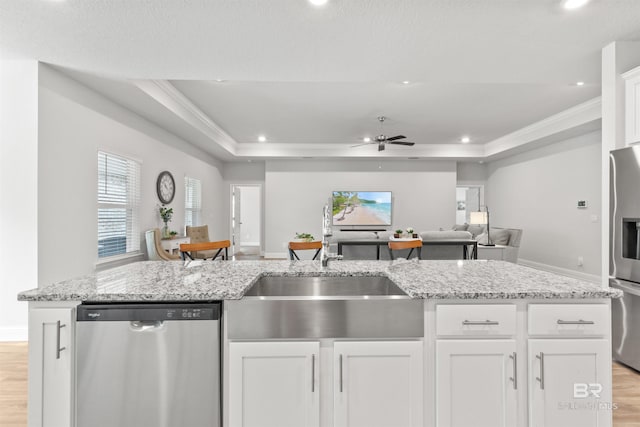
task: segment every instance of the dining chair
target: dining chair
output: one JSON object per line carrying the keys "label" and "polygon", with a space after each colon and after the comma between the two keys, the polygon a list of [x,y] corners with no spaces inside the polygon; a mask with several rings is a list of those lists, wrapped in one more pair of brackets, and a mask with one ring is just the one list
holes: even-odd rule
{"label": "dining chair", "polygon": [[316,251],[312,259],[312,260],[316,260],[322,248],[322,241],[302,242],[295,242],[291,241],[288,245],[290,260],[300,260],[297,253],[294,251],[299,250],[311,250],[315,249]]}
{"label": "dining chair", "polygon": [[221,241],[205,242],[184,244],[180,244],[180,252],[184,261],[187,257],[192,260],[195,260],[194,252],[203,253],[212,253],[217,250],[211,258],[212,261],[216,259],[222,252],[224,249],[224,254],[222,255],[222,259],[227,260],[229,259],[228,253],[228,249],[230,246],[230,240],[223,240]]}
{"label": "dining chair", "polygon": [[417,239],[416,240],[398,241],[389,241],[388,244],[389,252],[391,260],[395,260],[394,256],[393,251],[401,250],[410,249],[406,259],[410,258],[415,248],[416,250],[416,255],[419,260],[421,257],[422,241]]}
{"label": "dining chair", "polygon": [[161,245],[161,237],[160,230],[157,228],[145,231],[146,248],[147,246],[148,259],[154,261],[162,260],[167,261],[173,261],[181,259],[180,255],[175,254],[171,254],[163,249]]}
{"label": "dining chair", "polygon": [[[203,243],[211,241],[209,237],[208,229],[208,225],[202,225],[200,226],[186,226],[185,231],[186,236],[190,238],[190,244],[199,243]],[[192,258],[205,259],[214,257],[215,251],[209,250],[201,251],[203,250],[195,250],[189,253]]]}

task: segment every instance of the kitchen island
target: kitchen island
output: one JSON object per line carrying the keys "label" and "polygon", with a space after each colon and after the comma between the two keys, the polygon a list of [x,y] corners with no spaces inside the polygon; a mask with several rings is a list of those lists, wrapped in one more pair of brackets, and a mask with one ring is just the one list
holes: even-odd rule
{"label": "kitchen island", "polygon": [[[225,317],[229,306],[243,304],[245,293],[263,277],[387,277],[413,300],[423,300],[423,326],[420,336],[397,338],[300,337],[287,340],[229,338],[226,322],[223,330],[224,426],[249,425],[251,420],[263,420],[266,424],[299,426],[382,425],[431,426],[500,425],[506,426],[571,425],[611,426],[610,299],[621,295],[617,290],[501,261],[381,261],[340,261],[323,268],[319,262],[262,261],[172,262],[141,262],[20,293],[19,299],[30,303],[30,425],[74,425],[75,307],[82,302],[192,302],[225,300]],[[68,326],[57,330],[58,346],[65,348],[56,368],[44,360],[47,342],[45,324],[59,321]],[[268,375],[279,369],[286,374],[287,381],[275,381]],[[249,370],[244,368],[249,359],[255,365]],[[258,394],[263,404],[256,404]]]}

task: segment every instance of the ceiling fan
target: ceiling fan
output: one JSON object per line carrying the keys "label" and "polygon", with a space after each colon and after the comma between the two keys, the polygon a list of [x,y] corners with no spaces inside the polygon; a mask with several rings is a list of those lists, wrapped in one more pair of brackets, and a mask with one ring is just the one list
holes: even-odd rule
{"label": "ceiling fan", "polygon": [[378,144],[378,151],[382,151],[385,150],[385,145],[388,144],[411,146],[415,145],[415,142],[403,141],[398,141],[407,137],[403,135],[400,135],[389,137],[383,134],[382,130],[384,121],[386,120],[386,116],[380,116],[377,118],[380,123],[381,130],[381,134],[377,136],[370,141],[361,144],[351,145],[354,147],[365,145],[374,144]]}

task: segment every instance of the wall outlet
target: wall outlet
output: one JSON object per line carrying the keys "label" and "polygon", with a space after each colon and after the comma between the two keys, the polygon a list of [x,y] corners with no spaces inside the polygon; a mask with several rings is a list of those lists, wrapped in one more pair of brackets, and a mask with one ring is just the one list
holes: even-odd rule
{"label": "wall outlet", "polygon": [[584,264],[584,260],[582,256],[579,256],[577,260],[577,265],[579,266],[583,266]]}

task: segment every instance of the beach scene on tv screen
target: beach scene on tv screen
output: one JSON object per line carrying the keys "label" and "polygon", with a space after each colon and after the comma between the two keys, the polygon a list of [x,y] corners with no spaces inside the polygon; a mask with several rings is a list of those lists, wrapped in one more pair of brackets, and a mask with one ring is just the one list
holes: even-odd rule
{"label": "beach scene on tv screen", "polygon": [[333,194],[333,223],[337,225],[391,225],[391,192],[374,192],[360,191],[356,192],[342,191],[335,191]]}

